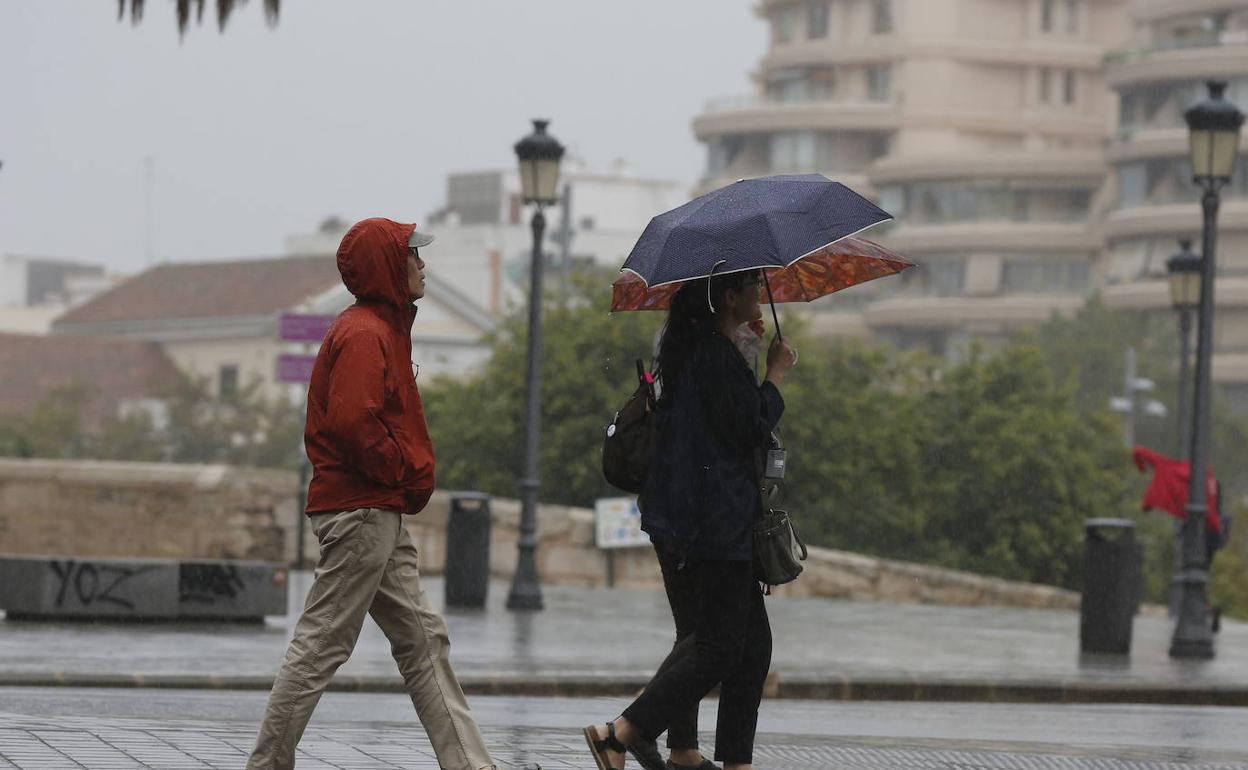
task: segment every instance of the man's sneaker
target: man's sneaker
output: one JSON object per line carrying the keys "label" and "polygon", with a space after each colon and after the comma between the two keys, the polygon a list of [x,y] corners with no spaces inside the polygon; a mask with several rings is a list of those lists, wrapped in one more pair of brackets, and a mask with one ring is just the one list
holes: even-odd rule
{"label": "man's sneaker", "polygon": [[628,751],[644,770],[664,770],[668,768],[658,750],[656,742],[647,740],[639,736],[628,748]]}

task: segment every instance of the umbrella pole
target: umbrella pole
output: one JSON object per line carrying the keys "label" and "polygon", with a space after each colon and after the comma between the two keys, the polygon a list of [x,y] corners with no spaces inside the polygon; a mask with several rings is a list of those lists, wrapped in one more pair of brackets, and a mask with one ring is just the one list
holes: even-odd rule
{"label": "umbrella pole", "polygon": [[776,330],[777,337],[783,339],[781,332],[775,305],[766,271],[765,269],[760,271],[762,275],[766,289],[769,303],[771,309]]}

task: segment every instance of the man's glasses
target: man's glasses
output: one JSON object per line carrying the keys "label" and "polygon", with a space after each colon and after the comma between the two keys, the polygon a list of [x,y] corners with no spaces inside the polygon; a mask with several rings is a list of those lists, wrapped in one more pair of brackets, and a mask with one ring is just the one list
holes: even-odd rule
{"label": "man's glasses", "polygon": [[416,258],[419,258],[419,251],[418,247],[414,246],[409,246],[409,255]]}

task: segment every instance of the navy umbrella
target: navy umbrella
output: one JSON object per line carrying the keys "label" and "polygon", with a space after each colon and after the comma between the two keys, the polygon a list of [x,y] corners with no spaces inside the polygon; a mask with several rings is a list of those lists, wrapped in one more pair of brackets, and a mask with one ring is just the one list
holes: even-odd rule
{"label": "navy umbrella", "polygon": [[844,185],[817,174],[766,177],[740,181],[711,192],[652,219],[621,269],[637,274],[651,287],[718,274],[767,267],[785,267],[825,246],[893,218],[889,214]]}
{"label": "navy umbrella", "polygon": [[621,269],[635,274],[651,289],[669,284],[720,274],[763,268],[786,268],[806,256],[882,222],[892,220],[892,216],[847,187],[818,174],[776,176],[742,180],[706,194],[651,220]]}

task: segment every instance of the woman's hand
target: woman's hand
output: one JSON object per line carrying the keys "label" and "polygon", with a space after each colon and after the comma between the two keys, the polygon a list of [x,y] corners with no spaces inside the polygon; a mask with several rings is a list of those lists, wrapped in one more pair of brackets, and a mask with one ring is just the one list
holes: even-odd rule
{"label": "woman's hand", "polygon": [[797,361],[797,352],[782,338],[777,336],[772,342],[767,353],[767,368],[765,379],[778,386],[789,370]]}

